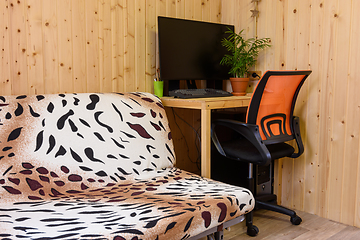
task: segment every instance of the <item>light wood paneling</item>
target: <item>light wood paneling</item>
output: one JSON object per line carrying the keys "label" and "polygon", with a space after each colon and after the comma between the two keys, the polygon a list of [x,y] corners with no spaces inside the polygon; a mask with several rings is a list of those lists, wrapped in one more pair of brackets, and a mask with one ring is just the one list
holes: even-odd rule
{"label": "light wood paneling", "polygon": [[145,66],[145,76],[146,82],[145,89],[151,89],[153,85],[153,82],[156,71],[156,52],[153,50],[156,49],[156,28],[157,24],[156,13],[156,1],[154,0],[147,0],[146,3],[146,12],[145,35],[146,39],[145,48],[146,53],[145,56],[145,60],[147,64]]}
{"label": "light wood paneling", "polygon": [[[72,78],[73,85],[73,92],[85,92],[87,91],[86,58],[86,40],[85,29],[86,25],[85,12],[85,0],[78,0],[76,1],[72,1],[72,20],[71,24],[72,28],[71,29],[73,42],[71,51],[72,57],[73,80]],[[70,89],[66,89],[67,86],[64,86],[63,92],[71,92]]]}
{"label": "light wood paneling", "polygon": [[[35,94],[64,92],[153,91],[152,81],[158,65],[157,32],[157,15],[235,24],[237,30],[244,29],[247,37],[255,37],[255,21],[250,11],[255,5],[248,0],[54,0],[1,0],[0,8],[0,94]],[[341,0],[307,0],[267,1],[259,1],[258,37],[271,37],[273,46],[261,54],[255,69],[264,72],[269,69],[312,69],[313,73],[301,91],[296,112],[302,119],[301,125],[306,150],[303,156],[296,160],[286,159],[278,161],[276,191],[280,194],[282,203],[287,206],[360,227],[360,170],[359,137],[360,97],[358,93],[360,69],[357,65],[360,55],[359,43],[360,17],[356,11],[360,6],[358,1]],[[196,110],[190,113],[186,110],[178,112],[195,126],[199,126],[200,117]],[[197,159],[197,150],[180,151],[179,158],[187,157],[188,151],[193,159]],[[195,139],[196,135],[191,128],[184,133],[190,139]],[[176,128],[173,133],[180,142],[184,139]],[[197,167],[193,165],[186,166],[196,171]]]}
{"label": "light wood paneling", "polygon": [[[33,94],[79,92],[109,92],[138,91],[153,92],[153,80],[159,64],[157,42],[157,16],[167,16],[216,22],[221,22],[222,0],[67,0],[0,0],[0,91],[0,95],[23,94]],[[178,159],[188,159],[179,161],[179,167],[195,172],[200,172],[197,165],[198,151],[192,147],[197,133],[189,129],[186,123],[178,120],[182,126],[188,128],[185,134],[187,139],[190,144],[184,152],[182,147],[178,151]],[[179,112],[188,123],[193,124],[197,129],[200,124],[200,112],[183,110]],[[185,140],[180,131],[175,125],[173,133],[175,141],[180,142]],[[186,149],[186,144],[179,144]]]}
{"label": "light wood paneling", "polygon": [[112,77],[113,79],[112,72],[112,60],[113,54],[112,39],[113,41],[112,35],[113,29],[112,18],[114,9],[112,9],[111,1],[100,0],[99,5],[99,49],[99,69],[100,91],[103,92],[111,92],[113,88]]}
{"label": "light wood paneling", "polygon": [[[320,107],[321,87],[321,82],[316,80],[307,82],[308,91],[312,92],[308,96],[307,102],[311,102],[311,108],[307,108],[308,113],[306,122],[310,122],[313,124],[307,124],[306,129],[310,134],[306,137],[307,147],[305,154],[305,169],[306,175],[304,179],[305,183],[304,209],[315,214],[316,210],[316,203],[319,195],[317,189],[318,182],[320,178],[318,172],[319,166],[319,141],[320,115],[319,111]],[[320,0],[312,3],[310,14],[311,23],[309,31],[310,31],[310,54],[309,59],[311,59],[310,69],[322,69],[322,53],[323,49],[320,41],[322,38],[322,28],[323,24],[322,20],[324,15],[324,8],[320,5],[322,1]],[[311,79],[322,79],[321,71],[313,71],[311,75]]]}
{"label": "light wood paneling", "polygon": [[0,88],[4,89],[7,92],[11,92],[10,71],[10,41],[9,18],[9,2],[7,1],[0,1],[0,9],[4,9],[0,15],[0,27],[1,31],[0,36],[0,72],[2,73],[0,76]]}
{"label": "light wood paneling", "polygon": [[62,1],[58,1],[57,6],[58,38],[58,42],[62,49],[58,49],[58,56],[60,64],[59,69],[59,89],[56,90],[62,92],[68,91],[69,92],[74,92],[73,75],[73,61],[72,57],[73,41],[71,27],[72,29],[72,11],[71,0],[66,0]]}
{"label": "light wood paneling", "polygon": [[0,83],[0,94],[4,95],[15,94],[36,94],[66,92],[100,92],[123,91],[142,91],[153,92],[153,81],[158,64],[156,35],[157,29],[157,15],[168,16],[217,22],[221,22],[221,0],[177,0],[84,0],[2,0],[0,4],[0,42],[1,50],[0,68],[1,72]]}
{"label": "light wood paneling", "polygon": [[[265,52],[265,56],[260,56],[256,69],[263,72],[269,69],[310,69],[314,71],[300,92],[295,112],[301,119],[301,129],[305,147],[305,154],[296,160],[284,159],[279,161],[278,172],[277,192],[280,193],[280,201],[283,205],[319,215],[329,219],[360,227],[360,189],[359,138],[360,130],[359,125],[360,97],[357,93],[360,83],[358,62],[360,55],[358,40],[360,16],[355,12],[360,6],[358,1],[322,0],[290,0],[286,1],[259,1],[258,37],[271,37],[273,46]],[[233,23],[240,28],[255,29],[255,20],[250,17],[243,21],[247,23],[245,27],[235,19],[237,15],[247,16],[254,7],[250,0],[236,4],[222,1],[222,10],[223,22]]]}
{"label": "light wood paneling", "polygon": [[[64,67],[64,63],[60,63],[58,54],[60,50],[60,46],[58,40],[57,4],[53,4],[56,2],[48,1],[43,1],[33,0],[34,5],[32,8],[38,9],[42,9],[42,19],[40,18],[39,24],[41,24],[43,33],[39,32],[42,35],[33,36],[34,38],[38,38],[41,43],[41,39],[37,36],[43,36],[42,40],[43,44],[43,48],[42,50],[43,54],[42,58],[43,62],[43,66],[41,61],[35,63],[34,66],[41,69],[43,67],[44,71],[44,79],[37,79],[29,77],[29,81],[31,89],[31,93],[40,93],[44,91],[47,93],[58,93],[60,85],[59,72],[60,68]],[[41,84],[42,80],[44,82],[44,86]],[[32,24],[29,18],[29,24]],[[41,83],[36,84],[38,80]],[[45,89],[41,88],[45,87]]]}
{"label": "light wood paneling", "polygon": [[100,23],[99,18],[100,13],[99,12],[99,5],[100,1],[96,0],[86,0],[85,3],[85,37],[86,41],[85,46],[86,52],[85,50],[86,56],[86,69],[87,81],[86,83],[87,87],[86,92],[93,92],[100,91],[100,81],[101,83],[99,68],[100,68],[99,45],[99,27]]}
{"label": "light wood paneling", "polygon": [[10,36],[9,21],[10,21],[9,17],[10,13],[9,4],[8,0],[4,0],[6,1],[0,1],[0,9],[2,9],[2,11],[0,15],[0,30],[1,28],[0,37],[0,73],[1,71],[0,78],[0,88],[4,90],[4,92],[11,92],[11,84],[10,80],[11,76],[10,59],[11,52],[10,45]]}
{"label": "light wood paneling", "polygon": [[25,1],[18,2],[14,0],[8,0],[6,7],[0,10],[7,12],[9,8],[8,14],[9,24],[8,28],[10,33],[9,40],[10,59],[10,63],[8,67],[10,68],[10,75],[11,93],[16,94],[21,94],[26,93],[31,91],[31,87],[28,83],[28,68],[27,47],[28,37],[26,33],[27,11],[26,13]]}
{"label": "light wood paneling", "polygon": [[[47,58],[51,63],[44,63],[44,52],[49,51],[53,52],[57,49],[49,49],[49,42],[47,38],[45,41],[45,47],[43,51],[43,39],[38,37],[42,34],[43,29],[42,28],[43,24],[42,20],[43,16],[42,7],[38,2],[31,0],[27,1],[27,20],[26,29],[28,38],[26,51],[25,51],[28,56],[28,79],[30,86],[30,92],[34,94],[38,91],[43,92],[45,91],[45,79],[49,79],[48,75],[51,69],[55,69],[49,65],[54,61]],[[51,14],[51,10],[50,10],[44,14],[45,18]],[[46,26],[45,32],[49,28],[50,22],[46,22]],[[46,71],[43,70],[46,68]]]}
{"label": "light wood paneling", "polygon": [[147,80],[145,76],[146,70],[145,64],[146,64],[146,38],[145,39],[146,33],[146,27],[145,0],[136,0],[135,11],[136,26],[135,31],[136,46],[135,47],[135,56],[136,58],[135,63],[135,67],[136,71],[135,78],[137,91],[146,91],[146,86]]}
{"label": "light wood paneling", "polygon": [[360,95],[357,90],[360,89],[360,69],[358,66],[360,59],[360,45],[358,44],[360,28],[360,22],[357,17],[357,9],[360,9],[360,1],[353,1],[351,13],[351,26],[349,43],[351,47],[349,59],[349,69],[347,79],[347,95],[346,93],[347,102],[345,119],[347,125],[345,135],[345,141],[346,151],[344,151],[344,156],[343,160],[344,168],[344,175],[342,183],[342,198],[341,221],[350,224],[354,222],[356,226],[360,226],[360,183],[359,144],[359,137],[360,127],[359,123],[360,115]]}

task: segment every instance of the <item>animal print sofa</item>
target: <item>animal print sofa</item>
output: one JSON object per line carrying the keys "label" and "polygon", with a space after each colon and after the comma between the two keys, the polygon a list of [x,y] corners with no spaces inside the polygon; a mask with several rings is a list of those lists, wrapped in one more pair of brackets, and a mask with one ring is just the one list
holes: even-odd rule
{"label": "animal print sofa", "polygon": [[196,239],[199,234],[240,216],[252,210],[254,206],[253,195],[246,189],[232,186],[206,179],[174,167],[175,157],[169,124],[161,101],[150,93],[127,93],[89,94],[69,94],[26,96],[0,96],[0,239],[112,239],[116,240],[129,239]]}

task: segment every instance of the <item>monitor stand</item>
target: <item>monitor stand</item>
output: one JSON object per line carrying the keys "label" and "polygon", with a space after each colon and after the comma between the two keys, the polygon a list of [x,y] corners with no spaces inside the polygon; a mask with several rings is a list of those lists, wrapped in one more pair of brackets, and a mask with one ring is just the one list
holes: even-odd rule
{"label": "monitor stand", "polygon": [[196,83],[195,80],[186,80],[188,90],[189,89],[197,89]]}
{"label": "monitor stand", "polygon": [[206,83],[206,88],[216,89],[221,90],[223,90],[223,81],[219,80],[207,80]]}
{"label": "monitor stand", "polygon": [[[164,96],[169,96],[169,92],[175,90],[180,89],[180,80],[164,80],[164,84],[163,93]],[[188,89],[197,89],[195,80],[186,80],[186,84]]]}
{"label": "monitor stand", "polygon": [[[169,96],[169,93],[170,91],[180,89],[180,80],[164,80],[164,84],[163,95],[165,96]],[[207,80],[206,83],[206,88],[218,89],[222,90],[223,88],[223,81],[217,80]],[[186,80],[186,84],[188,89],[197,89],[195,80]]]}
{"label": "monitor stand", "polygon": [[163,96],[169,96],[169,92],[173,90],[175,90],[180,88],[180,80],[164,80],[164,83]]}

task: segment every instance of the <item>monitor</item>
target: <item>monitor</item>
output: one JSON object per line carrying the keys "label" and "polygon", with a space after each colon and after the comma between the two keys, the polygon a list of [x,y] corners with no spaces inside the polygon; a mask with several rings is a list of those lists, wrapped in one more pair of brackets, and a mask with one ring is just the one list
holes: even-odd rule
{"label": "monitor", "polygon": [[179,80],[185,80],[192,81],[192,86],[188,88],[193,88],[194,84],[193,80],[206,80],[207,87],[222,88],[222,80],[229,79],[229,67],[220,64],[222,57],[228,52],[226,48],[222,46],[221,41],[230,35],[226,32],[230,29],[234,31],[234,26],[223,24],[174,18],[158,16],[159,61],[160,76],[164,83],[164,95],[167,95],[168,91],[178,89],[179,87]]}

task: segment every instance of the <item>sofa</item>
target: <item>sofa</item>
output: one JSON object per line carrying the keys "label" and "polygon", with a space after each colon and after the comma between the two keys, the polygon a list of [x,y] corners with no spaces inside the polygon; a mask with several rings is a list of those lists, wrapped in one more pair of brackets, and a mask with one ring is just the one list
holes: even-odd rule
{"label": "sofa", "polygon": [[254,207],[254,198],[249,190],[207,179],[175,167],[176,160],[171,133],[165,110],[160,99],[149,93],[97,93],[0,96],[0,239],[110,239],[117,240],[158,239],[196,239],[215,232],[215,236],[229,223],[242,220]]}

